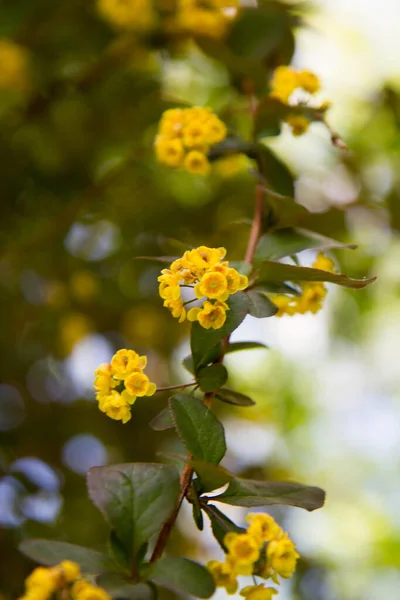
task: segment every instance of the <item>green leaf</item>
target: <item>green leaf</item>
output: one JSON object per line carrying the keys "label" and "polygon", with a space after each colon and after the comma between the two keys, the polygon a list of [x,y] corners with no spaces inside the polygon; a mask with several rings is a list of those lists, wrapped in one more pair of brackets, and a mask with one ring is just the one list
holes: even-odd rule
{"label": "green leaf", "polygon": [[230,483],[227,489],[220,495],[213,498],[216,501],[236,506],[251,507],[257,507],[275,505],[286,505],[299,507],[311,511],[319,508],[323,506],[325,499],[325,493],[322,489],[318,488],[290,482],[267,482],[234,478]]}
{"label": "green leaf", "polygon": [[329,248],[354,249],[358,246],[351,244],[344,244],[332,239],[304,229],[296,228],[287,228],[277,231],[268,233],[262,236],[258,243],[255,254],[255,263],[266,259],[275,260],[298,253],[307,249],[327,249]]}
{"label": "green leaf", "polygon": [[238,292],[230,297],[227,303],[231,309],[227,311],[227,316],[226,321],[223,327],[219,329],[204,329],[198,322],[194,322],[191,329],[191,350],[196,370],[207,364],[209,353],[220,342],[237,328],[243,320],[248,312],[248,299],[246,294],[242,292]]}
{"label": "green leaf", "polygon": [[265,344],[258,342],[246,341],[244,342],[230,342],[227,347],[225,354],[246,350],[255,349],[269,349]]}
{"label": "green leaf", "polygon": [[209,492],[220,488],[233,479],[234,475],[221,466],[201,460],[192,460],[188,462],[200,479],[201,486],[201,493]]}
{"label": "green leaf", "polygon": [[283,228],[297,225],[309,217],[310,213],[305,207],[299,204],[291,197],[281,196],[271,193],[268,185],[265,191],[265,204],[268,210],[266,222],[266,225],[269,230]]}
{"label": "green leaf", "polygon": [[170,429],[174,427],[174,425],[172,421],[170,412],[168,408],[165,408],[152,419],[149,424],[152,429],[156,431],[162,431]]}
{"label": "green leaf", "polygon": [[274,98],[268,97],[259,103],[255,114],[254,123],[254,136],[257,140],[267,137],[276,136],[280,134],[282,126],[282,122],[289,112],[291,108]]}
{"label": "green leaf", "polygon": [[230,261],[229,264],[230,267],[236,269],[240,274],[248,276],[252,270],[252,265],[244,261]]}
{"label": "green leaf", "polygon": [[344,274],[334,273],[318,269],[307,267],[300,267],[293,265],[270,261],[263,261],[260,268],[259,276],[257,280],[257,284],[269,282],[296,281],[331,282],[346,287],[354,289],[359,289],[364,287],[375,281],[376,277],[360,279],[353,279]]}
{"label": "green leaf", "polygon": [[215,398],[226,403],[238,406],[252,406],[256,404],[252,399],[245,395],[235,391],[226,388],[222,388],[215,394]]}
{"label": "green leaf", "polygon": [[190,355],[183,359],[182,364],[187,371],[194,375],[195,374],[195,370],[192,356]]}
{"label": "green leaf", "polygon": [[150,463],[131,463],[102,467],[94,467],[89,470],[87,479],[89,495],[92,501],[99,509],[118,537],[131,560],[135,557],[138,551],[149,538],[159,531],[172,512],[176,504],[180,490],[178,470],[172,466]]}
{"label": "green leaf", "polygon": [[238,533],[244,533],[245,529],[238,526],[232,521],[214,505],[206,504],[204,506],[204,510],[207,514],[210,520],[213,533],[214,536],[220,545],[224,552],[227,552],[227,548],[224,544],[224,539],[227,533],[231,532]]}
{"label": "green leaf", "polygon": [[215,592],[215,585],[212,577],[209,571],[201,565],[195,562],[185,558],[163,558],[150,567],[146,575],[151,581],[176,593],[181,594],[194,596],[200,598],[208,598]]}
{"label": "green leaf", "polygon": [[239,15],[234,21],[227,39],[227,44],[236,56],[257,59],[264,59],[277,50],[284,37],[287,27],[287,21],[285,13],[275,10],[273,5],[265,9],[243,8]]}
{"label": "green leaf", "polygon": [[97,585],[104,589],[113,597],[123,600],[150,600],[155,599],[156,595],[150,584],[142,583],[135,584],[126,579],[120,573],[105,573],[96,578]]}
{"label": "green leaf", "polygon": [[228,377],[228,373],[225,367],[221,364],[213,364],[203,368],[198,372],[197,379],[201,390],[206,393],[211,392],[218,389],[223,386],[226,382]]}
{"label": "green leaf", "polygon": [[110,534],[108,541],[108,551],[109,555],[115,564],[118,570],[125,570],[130,571],[130,560],[128,555],[125,549],[120,541],[113,530]]}
{"label": "green leaf", "polygon": [[179,258],[178,256],[135,256],[137,257],[132,257],[136,260],[146,260],[156,262],[165,263],[170,264]]}
{"label": "green leaf", "polygon": [[295,296],[301,296],[302,292],[301,288],[288,283],[280,282],[270,282],[268,283],[264,283],[253,285],[255,286],[251,288],[257,291],[278,294],[287,294]]}
{"label": "green leaf", "polygon": [[192,503],[192,509],[193,519],[197,527],[202,532],[204,528],[204,523],[202,511],[197,491],[195,486],[192,481],[191,488],[190,499]]}
{"label": "green leaf", "polygon": [[294,194],[294,179],[292,174],[284,162],[279,159],[269,148],[262,144],[258,144],[257,155],[260,169],[262,174],[265,178],[267,183],[267,187],[284,196],[293,198]]}
{"label": "green leaf", "polygon": [[265,318],[273,316],[278,312],[278,309],[268,297],[262,292],[253,289],[247,292],[249,300],[249,314],[254,317],[259,318]]}
{"label": "green leaf", "polygon": [[178,434],[187,449],[195,459],[200,459],[214,463],[219,463],[225,454],[226,448],[224,428],[211,411],[202,401],[195,397],[182,394],[177,394],[170,399],[169,404],[173,420]]}
{"label": "green leaf", "polygon": [[76,562],[80,567],[83,573],[101,573],[113,569],[113,564],[105,554],[81,546],[63,542],[40,539],[24,540],[19,546],[20,551],[31,559],[41,564],[49,566],[53,566],[64,560],[70,560]]}

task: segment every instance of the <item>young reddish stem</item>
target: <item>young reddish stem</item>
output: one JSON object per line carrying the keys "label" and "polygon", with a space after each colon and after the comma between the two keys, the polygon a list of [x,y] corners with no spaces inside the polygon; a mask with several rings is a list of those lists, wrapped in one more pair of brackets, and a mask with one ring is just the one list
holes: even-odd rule
{"label": "young reddish stem", "polygon": [[181,389],[191,387],[197,385],[197,382],[193,382],[191,383],[176,385],[161,387],[157,387],[156,392],[168,391],[170,390]]}
{"label": "young reddish stem", "polygon": [[247,263],[251,265],[253,261],[256,248],[260,235],[262,228],[263,201],[264,195],[264,190],[261,185],[257,185],[256,191],[255,204],[255,209],[247,248],[244,260]]}

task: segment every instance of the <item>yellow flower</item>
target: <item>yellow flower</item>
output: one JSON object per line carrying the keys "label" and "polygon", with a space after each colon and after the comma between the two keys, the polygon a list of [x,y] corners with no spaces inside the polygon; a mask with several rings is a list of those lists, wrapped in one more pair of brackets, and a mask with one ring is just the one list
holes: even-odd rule
{"label": "yellow flower", "polygon": [[303,314],[307,312],[311,312],[315,314],[317,312],[322,308],[323,301],[327,293],[326,288],[323,283],[317,283],[312,282],[303,284],[303,293],[297,300],[296,308],[296,312]]}
{"label": "yellow flower", "polygon": [[147,362],[146,356],[140,356],[133,350],[121,349],[112,357],[111,364],[112,373],[115,379],[122,380],[126,379],[135,369],[145,369]]}
{"label": "yellow flower", "polygon": [[195,293],[198,299],[204,296],[206,296],[211,299],[218,299],[222,301],[226,300],[229,295],[227,288],[228,285],[226,277],[221,273],[216,271],[208,271],[201,279],[199,283],[195,287]]}
{"label": "yellow flower", "polygon": [[6,39],[0,39],[0,89],[5,90],[13,90],[22,92],[26,91],[29,86],[29,60],[27,50],[11,41]]}
{"label": "yellow flower", "polygon": [[187,317],[189,321],[198,321],[203,328],[208,329],[220,329],[224,324],[226,320],[226,312],[229,308],[228,305],[223,302],[217,302],[213,304],[207,300],[201,308],[193,308],[188,312]]}
{"label": "yellow flower", "polygon": [[120,420],[124,423],[128,422],[131,418],[131,412],[130,403],[128,403],[126,399],[126,394],[124,397],[116,391],[112,390],[110,394],[98,397],[99,407],[101,411],[111,418],[115,420]]}
{"label": "yellow flower", "polygon": [[250,575],[253,571],[254,563],[260,558],[260,549],[259,544],[255,538],[247,533],[239,534],[231,532],[225,536],[224,541],[225,546],[228,548],[228,561],[232,564],[234,569],[237,574],[246,575]]}
{"label": "yellow flower", "polygon": [[246,520],[249,524],[247,531],[248,534],[254,537],[258,541],[260,545],[273,539],[281,537],[283,534],[281,527],[276,523],[272,516],[262,513],[249,513],[246,518]]}
{"label": "yellow flower", "polygon": [[202,9],[201,8],[197,9],[193,8],[182,11],[178,18],[178,26],[185,31],[189,33],[215,38],[219,38],[223,36],[226,30],[229,21],[222,11]]}
{"label": "yellow flower", "polygon": [[201,246],[191,251],[190,250],[187,256],[189,262],[197,269],[209,269],[213,268],[216,264],[224,258],[226,254],[226,249],[221,247],[222,248],[210,248],[205,246]]}
{"label": "yellow flower", "polygon": [[186,310],[183,303],[182,299],[177,299],[179,300],[165,300],[163,305],[168,308],[171,312],[172,316],[179,319],[179,323],[183,322],[186,318]]}
{"label": "yellow flower", "polygon": [[155,144],[155,149],[157,158],[159,162],[168,166],[176,168],[182,165],[184,156],[184,149],[182,141],[179,139],[169,139],[162,137],[157,137]]}
{"label": "yellow flower", "polygon": [[140,371],[136,371],[131,374],[125,381],[125,386],[127,391],[131,396],[140,397],[146,396],[150,396],[154,394],[156,390],[156,385],[150,382],[148,377]]}
{"label": "yellow flower", "polygon": [[335,272],[335,266],[333,260],[326,256],[321,252],[318,255],[316,260],[312,265],[313,268],[319,269],[331,272]]}
{"label": "yellow flower", "polygon": [[296,561],[300,556],[296,551],[294,543],[286,537],[279,540],[273,540],[268,543],[266,557],[267,555],[267,565],[273,571],[275,575],[279,575],[284,578],[290,578],[294,573],[296,566]]}
{"label": "yellow flower", "polygon": [[206,124],[199,121],[194,120],[184,127],[183,132],[183,142],[185,146],[189,148],[202,146],[207,145],[208,140],[209,132],[208,128]]}
{"label": "yellow flower", "polygon": [[67,560],[63,561],[59,564],[59,567],[62,571],[62,575],[67,583],[71,583],[80,577],[80,569],[79,565],[71,561]]}
{"label": "yellow flower", "polygon": [[219,143],[225,139],[227,135],[227,129],[225,125],[216,115],[212,115],[206,122],[207,134],[207,140],[209,144],[213,145]]}
{"label": "yellow flower", "polygon": [[272,596],[278,593],[276,589],[270,587],[266,588],[264,584],[257,585],[244,587],[240,592],[240,595],[245,597],[246,600],[272,600]]}
{"label": "yellow flower", "polygon": [[184,168],[191,174],[205,175],[209,172],[210,168],[210,164],[208,160],[206,155],[202,152],[198,150],[192,150],[187,153],[184,159],[183,164]]}
{"label": "yellow flower", "polygon": [[311,94],[318,92],[320,88],[320,82],[317,76],[313,73],[307,70],[303,70],[298,73],[298,82],[300,87]]}
{"label": "yellow flower", "polygon": [[286,66],[280,66],[274,71],[271,83],[271,91],[270,96],[279,99],[282,103],[287,103],[291,95],[296,88],[299,87],[297,72],[292,67]]}
{"label": "yellow flower", "polygon": [[237,270],[231,267],[226,266],[230,263],[226,262],[215,266],[214,269],[219,272],[223,273],[227,281],[227,289],[229,294],[233,294],[239,291],[246,289],[248,285],[248,277],[244,275],[239,274]]}
{"label": "yellow flower", "polygon": [[145,31],[151,28],[154,24],[155,16],[151,4],[148,0],[98,0],[98,9],[101,15],[112,24],[119,28],[128,29],[136,31]]}
{"label": "yellow flower", "polygon": [[176,260],[170,265],[170,269],[176,276],[186,284],[191,284],[196,281],[197,275],[195,271],[192,270],[193,266],[188,258],[189,254],[189,251],[186,251],[182,258]]}
{"label": "yellow flower", "polygon": [[99,392],[108,392],[112,388],[116,386],[118,382],[113,379],[111,364],[103,363],[95,370],[94,375],[95,375],[94,386],[95,390]]}
{"label": "yellow flower", "polygon": [[301,115],[288,115],[285,119],[286,123],[290,126],[292,130],[292,134],[295,136],[299,136],[305,133],[309,129],[310,122],[307,118]]}
{"label": "yellow flower", "polygon": [[214,560],[207,563],[207,568],[211,573],[217,587],[224,587],[228,594],[232,594],[236,593],[238,586],[235,573],[231,565],[226,562],[222,563]]}
{"label": "yellow flower", "polygon": [[179,276],[171,272],[173,271],[166,269],[162,269],[162,275],[157,278],[160,283],[159,290],[159,294],[162,299],[167,300],[178,300],[180,297]]}
{"label": "yellow flower", "polygon": [[78,580],[72,587],[71,591],[73,600],[111,600],[111,598],[105,590],[99,587],[93,585],[83,580]]}

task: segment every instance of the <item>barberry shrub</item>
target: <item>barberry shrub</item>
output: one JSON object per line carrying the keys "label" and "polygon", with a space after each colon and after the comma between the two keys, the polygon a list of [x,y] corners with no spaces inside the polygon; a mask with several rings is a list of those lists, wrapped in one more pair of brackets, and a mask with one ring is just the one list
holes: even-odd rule
{"label": "barberry shrub", "polygon": [[[167,169],[186,171],[199,177],[209,177],[211,172],[232,161],[233,168],[248,169],[254,179],[255,208],[243,260],[229,261],[222,236],[217,247],[188,247],[180,257],[149,257],[163,264],[158,278],[160,300],[177,323],[190,322],[190,354],[182,361],[193,381],[161,388],[145,374],[147,359],[132,349],[121,349],[95,372],[94,386],[100,412],[135,430],[135,401],[150,402],[154,393],[170,391],[169,403],[150,424],[157,431],[173,428],[188,453],[174,458],[179,467],[161,463],[128,463],[90,469],[87,479],[89,496],[110,527],[107,551],[101,552],[64,542],[33,539],[22,542],[21,551],[46,567],[37,567],[25,582],[24,600],[68,599],[91,600],[155,598],[159,586],[182,594],[208,599],[218,585],[233,595],[238,589],[240,577],[252,577],[239,593],[249,600],[269,600],[278,593],[280,581],[293,575],[300,555],[291,539],[268,513],[249,512],[246,528],[234,523],[214,502],[253,509],[277,505],[294,506],[311,511],[323,507],[325,493],[318,487],[285,481],[260,481],[240,478],[221,465],[227,449],[223,425],[214,414],[214,400],[245,407],[255,404],[251,398],[227,386],[228,372],[223,360],[228,353],[261,347],[258,342],[232,342],[230,337],[248,315],[260,319],[319,312],[327,292],[326,282],[358,290],[374,279],[353,279],[337,271],[334,261],[324,253],[330,249],[350,247],[298,226],[307,210],[295,203],[293,178],[288,169],[264,143],[266,137],[279,135],[282,127],[289,127],[295,137],[304,134],[315,121],[326,125],[327,104],[319,97],[321,85],[316,74],[288,66],[294,50],[293,29],[297,20],[290,7],[271,3],[242,7],[235,0],[153,0],[98,0],[98,13],[118,35],[129,36],[148,51],[163,49],[171,52],[185,44],[197,44],[205,53],[223,62],[230,76],[239,111],[247,111],[247,126],[236,132],[234,118],[226,122],[209,107],[176,105],[162,113],[153,146],[156,159]],[[201,565],[185,557],[166,557],[168,540],[183,502],[191,504],[195,523],[200,533],[207,517],[215,537],[225,554],[225,560]],[[8,56],[9,69],[0,75],[0,86],[22,90],[26,81],[27,59],[23,50],[9,42],[1,42],[0,55]],[[319,251],[312,266],[301,266],[297,255],[305,249]],[[346,147],[337,134],[331,132],[332,142],[342,151]]]}

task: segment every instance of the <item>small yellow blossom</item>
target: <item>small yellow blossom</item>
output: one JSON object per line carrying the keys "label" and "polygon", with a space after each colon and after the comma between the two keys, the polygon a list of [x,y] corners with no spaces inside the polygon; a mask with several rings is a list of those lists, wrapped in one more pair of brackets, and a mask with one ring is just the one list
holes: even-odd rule
{"label": "small yellow blossom", "polygon": [[228,594],[233,594],[237,592],[238,586],[236,575],[232,567],[233,566],[226,562],[223,563],[218,561],[213,560],[208,562],[207,565],[208,570],[210,571],[217,587],[224,587]]}
{"label": "small yellow blossom", "polygon": [[271,89],[270,96],[279,99],[282,103],[287,103],[292,93],[298,86],[298,78],[296,70],[294,68],[287,66],[280,66],[274,71],[271,83]]}
{"label": "small yellow blossom", "polygon": [[106,415],[115,420],[120,420],[124,423],[128,422],[131,418],[131,408],[129,403],[127,402],[126,397],[122,397],[120,393],[114,390],[112,390],[110,394],[98,397],[99,405],[100,410],[106,414]]}
{"label": "small yellow blossom", "polygon": [[253,566],[260,556],[260,546],[257,540],[251,535],[247,533],[239,534],[231,532],[224,537],[224,543],[228,550],[228,561],[232,564],[234,569],[237,574],[246,575],[250,575],[253,571]]}
{"label": "small yellow blossom", "polygon": [[147,31],[153,27],[155,20],[155,14],[152,7],[152,3],[148,0],[98,0],[98,9],[100,14],[113,25],[118,28],[136,31]]}
{"label": "small yellow blossom", "polygon": [[227,278],[221,273],[217,271],[208,271],[195,286],[195,293],[198,299],[206,296],[211,299],[218,299],[222,301],[226,300],[229,295]]}
{"label": "small yellow blossom", "polygon": [[71,561],[64,561],[53,567],[38,567],[28,576],[25,582],[25,594],[18,600],[50,600],[56,592],[60,592],[63,596],[67,595],[67,591],[70,585],[77,581],[80,576],[80,569],[78,565]]}
{"label": "small yellow blossom", "polygon": [[284,578],[290,578],[293,574],[296,568],[297,559],[301,556],[297,552],[294,543],[286,537],[281,538],[283,539],[273,540],[267,545],[267,565],[272,571],[276,582],[276,575],[279,575]]}
{"label": "small yellow blossom", "polygon": [[150,382],[148,377],[140,371],[132,373],[125,381],[126,391],[132,396],[142,397],[145,396],[150,396],[154,394],[156,390],[156,385]]}
{"label": "small yellow blossom", "polygon": [[270,587],[266,588],[264,584],[257,585],[244,587],[240,592],[240,595],[243,596],[247,600],[272,600],[272,596],[278,593],[276,589]]}
{"label": "small yellow blossom", "polygon": [[120,349],[113,357],[111,361],[111,367],[112,373],[115,379],[122,380],[126,379],[134,370],[146,368],[147,358],[144,356],[139,356],[134,350]]}
{"label": "small yellow blossom", "polygon": [[226,320],[226,312],[229,308],[226,303],[217,301],[214,304],[206,300],[201,308],[193,308],[188,312],[187,317],[189,321],[198,321],[203,328],[208,329],[220,329],[224,324]]}
{"label": "small yellow blossom", "polygon": [[155,149],[157,158],[159,162],[168,166],[174,168],[182,166],[184,157],[184,147],[182,141],[179,139],[169,139],[164,137],[158,136],[155,142]]}
{"label": "small yellow blossom", "polygon": [[317,76],[313,73],[307,70],[303,70],[298,73],[298,82],[300,87],[311,94],[314,94],[320,90],[320,82]]}
{"label": "small yellow blossom", "polygon": [[179,319],[179,324],[186,320],[186,310],[183,302],[181,298],[180,298],[176,300],[165,300],[163,305],[170,310],[173,317]]}
{"label": "small yellow blossom", "polygon": [[308,130],[310,123],[309,119],[301,115],[297,115],[291,114],[293,115],[289,115],[285,118],[285,122],[291,127],[292,133],[295,137],[302,135]]}
{"label": "small yellow blossom", "polygon": [[272,516],[262,513],[249,513],[246,518],[246,522],[248,522],[249,526],[247,530],[248,534],[252,536],[259,541],[259,545],[264,543],[282,536],[283,532],[279,525],[275,521]]}
{"label": "small yellow blossom", "polygon": [[67,560],[62,562],[58,565],[61,570],[64,578],[67,583],[71,583],[80,577],[80,569],[79,565],[72,561]]}
{"label": "small yellow blossom", "polygon": [[29,87],[29,60],[27,50],[21,46],[7,39],[0,39],[0,90],[7,90],[21,92],[25,92]]}
{"label": "small yellow blossom", "polygon": [[107,592],[102,588],[93,585],[83,580],[78,580],[72,587],[71,591],[73,600],[111,600],[111,598]]}
{"label": "small yellow blossom", "polygon": [[183,163],[184,167],[189,173],[199,175],[205,175],[209,172],[210,168],[210,164],[206,156],[202,151],[198,150],[192,150],[186,154]]}
{"label": "small yellow blossom", "polygon": [[331,272],[334,272],[335,268],[335,266],[333,260],[326,256],[321,252],[318,255],[316,260],[312,265],[313,268],[319,269]]}
{"label": "small yellow blossom", "polygon": [[221,247],[222,248],[209,248],[205,246],[201,246],[197,248],[188,252],[187,258],[190,263],[197,269],[208,269],[212,268],[220,261],[225,257],[226,253],[226,249]]}
{"label": "small yellow blossom", "polygon": [[110,364],[103,363],[94,372],[95,376],[94,387],[96,391],[101,392],[107,392],[116,386],[118,382],[113,378],[112,368]]}

